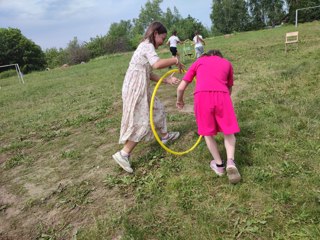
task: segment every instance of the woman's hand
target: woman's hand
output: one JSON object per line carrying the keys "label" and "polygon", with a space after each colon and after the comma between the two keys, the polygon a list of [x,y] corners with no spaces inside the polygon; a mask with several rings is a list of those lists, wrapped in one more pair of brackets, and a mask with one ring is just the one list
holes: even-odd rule
{"label": "woman's hand", "polygon": [[182,72],[185,68],[184,63],[183,65],[180,61],[180,57],[178,56],[174,57],[176,58],[176,65],[178,68],[180,73],[182,73]]}
{"label": "woman's hand", "polygon": [[168,84],[175,85],[179,84],[181,81],[181,80],[173,76],[170,76],[170,77],[166,79],[166,81]]}
{"label": "woman's hand", "polygon": [[180,62],[178,62],[177,66],[179,70],[179,74],[180,73],[184,72],[182,71],[185,70],[185,65]]}

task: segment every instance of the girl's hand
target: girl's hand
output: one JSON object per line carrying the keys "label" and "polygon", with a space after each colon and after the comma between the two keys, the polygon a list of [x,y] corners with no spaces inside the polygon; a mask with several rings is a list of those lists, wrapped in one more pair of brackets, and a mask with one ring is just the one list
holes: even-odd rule
{"label": "girl's hand", "polygon": [[176,103],[176,107],[180,110],[183,109],[184,105],[184,101],[182,99],[181,101],[177,101]]}

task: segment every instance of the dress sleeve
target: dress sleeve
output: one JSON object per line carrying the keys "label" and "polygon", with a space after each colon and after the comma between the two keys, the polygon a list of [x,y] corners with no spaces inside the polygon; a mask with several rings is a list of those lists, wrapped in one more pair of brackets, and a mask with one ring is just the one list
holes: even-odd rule
{"label": "dress sleeve", "polygon": [[152,43],[147,43],[145,46],[145,56],[147,59],[147,60],[151,66],[155,63],[160,59],[156,52],[154,47]]}
{"label": "dress sleeve", "polygon": [[234,82],[233,71],[233,67],[231,63],[230,62],[229,72],[227,81],[227,85],[228,87],[232,87]]}

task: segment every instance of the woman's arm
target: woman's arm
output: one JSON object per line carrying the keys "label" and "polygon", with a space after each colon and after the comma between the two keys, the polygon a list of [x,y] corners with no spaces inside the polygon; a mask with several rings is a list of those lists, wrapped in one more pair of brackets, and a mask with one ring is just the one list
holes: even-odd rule
{"label": "woman's arm", "polygon": [[159,59],[156,63],[155,62],[152,66],[153,69],[162,69],[170,66],[175,65],[179,63],[179,59],[176,57],[172,57],[174,58],[163,59]]}
{"label": "woman's arm", "polygon": [[161,79],[160,78],[158,75],[151,72],[150,76],[150,80],[157,82]]}
{"label": "woman's arm", "polygon": [[153,69],[162,69],[170,66],[175,65],[177,66],[180,72],[186,67],[180,62],[179,57],[174,57],[172,58],[164,59],[160,59],[155,63],[152,66]]}
{"label": "woman's arm", "polygon": [[[180,79],[177,78],[173,76],[173,74],[170,75],[172,76],[166,77],[168,78],[163,79],[163,83],[174,85],[178,85],[176,84],[180,83]],[[150,80],[157,82],[160,80],[160,77],[157,75],[153,73],[151,73],[150,76]]]}

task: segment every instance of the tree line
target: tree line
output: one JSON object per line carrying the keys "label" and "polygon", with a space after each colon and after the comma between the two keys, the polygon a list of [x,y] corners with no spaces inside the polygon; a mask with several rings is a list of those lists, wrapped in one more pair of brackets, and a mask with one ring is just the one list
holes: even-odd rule
{"label": "tree line", "polygon": [[[122,20],[117,23],[112,23],[106,35],[93,37],[88,42],[80,43],[76,37],[70,41],[65,49],[50,48],[44,51],[32,41],[23,36],[20,30],[15,28],[0,28],[0,65],[4,65],[18,63],[24,73],[49,68],[54,68],[62,65],[66,63],[72,65],[91,60],[89,59],[109,54],[134,50],[141,40],[147,26],[153,21],[161,21],[167,28],[170,33],[175,30],[178,32],[179,38],[183,40],[192,39],[196,29],[205,37],[214,36],[236,32],[255,30],[262,29],[269,26],[273,27],[283,23],[294,23],[295,19],[295,10],[301,8],[311,7],[320,5],[320,0],[212,0],[211,11],[210,17],[212,22],[212,26],[209,30],[198,20],[189,15],[184,19],[175,6],[172,11],[169,7],[164,12],[160,6],[163,0],[148,0],[141,9],[138,17],[131,20]],[[320,16],[320,8],[316,8],[311,11],[304,11],[299,14],[299,22],[303,22],[319,20]]]}

